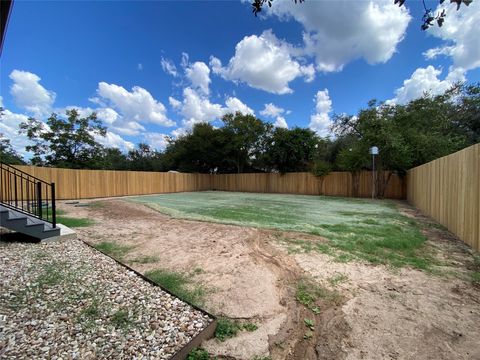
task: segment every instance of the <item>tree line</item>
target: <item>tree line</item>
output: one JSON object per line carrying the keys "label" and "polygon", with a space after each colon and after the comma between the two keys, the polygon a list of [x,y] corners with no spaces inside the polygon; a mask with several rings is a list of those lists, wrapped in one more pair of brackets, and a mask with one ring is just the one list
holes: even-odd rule
{"label": "tree line", "polygon": [[[169,138],[165,150],[159,151],[142,142],[134,149],[124,153],[117,149],[102,146],[97,139],[106,135],[106,129],[93,113],[82,118],[76,110],[68,110],[65,117],[54,114],[44,121],[32,118],[20,125],[20,131],[32,141],[25,149],[33,154],[29,162],[35,165],[83,169],[132,170],[141,171],[170,171],[209,173],[275,172],[281,173],[310,171],[320,178],[332,171],[350,171],[357,185],[360,172],[371,168],[370,147],[376,146],[381,150],[375,161],[379,170],[389,170],[401,176],[405,175],[407,170],[476,143],[480,142],[480,84],[455,86],[441,95],[433,96],[427,94],[406,104],[389,104],[372,100],[355,115],[338,114],[333,117],[332,136],[322,138],[308,128],[295,127],[291,129],[279,128],[254,116],[238,113],[225,115],[222,119],[223,126],[217,128],[208,123],[198,123],[188,132],[176,138]],[[13,149],[8,139],[0,136],[0,155],[2,162],[17,164],[26,163]],[[389,175],[377,179],[380,197],[388,183]]]}

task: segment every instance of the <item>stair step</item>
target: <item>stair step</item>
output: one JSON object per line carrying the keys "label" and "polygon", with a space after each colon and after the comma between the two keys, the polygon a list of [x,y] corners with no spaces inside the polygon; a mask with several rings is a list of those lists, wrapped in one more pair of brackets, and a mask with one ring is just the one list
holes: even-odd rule
{"label": "stair step", "polygon": [[26,224],[28,223],[28,219],[29,218],[25,217],[11,216],[13,217],[9,217],[5,220],[10,221],[16,221],[25,220]]}
{"label": "stair step", "polygon": [[1,221],[0,226],[40,239],[44,239],[60,235],[60,227],[52,228],[51,223],[35,217],[7,207],[0,204]]}
{"label": "stair step", "polygon": [[32,229],[36,228],[40,228],[44,229],[45,227],[46,226],[42,223],[35,223],[31,224],[27,224],[26,227],[28,228],[32,228]]}
{"label": "stair step", "polygon": [[57,228],[45,228],[43,231],[43,233],[55,232],[59,232],[57,233],[60,234],[60,228],[56,227]]}

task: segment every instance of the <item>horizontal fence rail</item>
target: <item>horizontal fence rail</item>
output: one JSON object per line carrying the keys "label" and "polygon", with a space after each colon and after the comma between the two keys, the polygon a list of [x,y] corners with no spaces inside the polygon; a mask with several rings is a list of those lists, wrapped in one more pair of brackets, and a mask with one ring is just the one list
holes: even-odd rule
{"label": "horizontal fence rail", "polygon": [[474,249],[480,250],[480,144],[476,144],[465,149],[409,170],[407,174],[407,200],[413,205],[446,227]]}

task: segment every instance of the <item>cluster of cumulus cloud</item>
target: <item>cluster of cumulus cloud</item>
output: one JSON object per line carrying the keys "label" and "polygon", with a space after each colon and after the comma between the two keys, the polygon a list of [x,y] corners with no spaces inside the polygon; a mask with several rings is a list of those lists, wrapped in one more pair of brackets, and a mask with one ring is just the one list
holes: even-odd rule
{"label": "cluster of cumulus cloud", "polygon": [[[255,114],[254,110],[235,96],[226,96],[221,104],[212,100],[211,90],[212,78],[219,77],[237,84],[241,84],[280,96],[294,92],[294,81],[313,82],[318,73],[340,72],[350,62],[361,59],[372,65],[389,61],[397,50],[398,45],[405,37],[408,26],[412,19],[406,7],[399,8],[390,0],[352,1],[348,0],[324,1],[310,1],[297,5],[289,1],[277,0],[262,16],[297,22],[302,28],[298,44],[276,37],[274,30],[266,29],[261,33],[246,36],[235,45],[230,59],[220,59],[214,54],[203,61],[190,61],[188,54],[184,53],[178,65],[168,58],[161,58],[161,67],[182,88],[179,93],[168,98],[168,107],[144,88],[135,86],[129,90],[119,85],[99,82],[94,96],[89,99],[93,106],[78,108],[83,115],[95,111],[109,129],[106,137],[98,140],[105,144],[127,150],[133,148],[133,143],[123,138],[136,136],[157,148],[165,148],[167,134],[175,137],[191,129],[196,122],[211,122],[227,113],[239,111],[246,114]],[[428,35],[440,39],[441,45],[428,50],[423,54],[426,60],[442,56],[450,58],[452,65],[446,70],[429,65],[415,70],[394,93],[389,103],[405,103],[428,92],[434,94],[442,92],[456,82],[465,80],[467,71],[480,67],[480,40],[474,27],[480,20],[480,1],[475,1],[467,8],[463,6],[459,12],[450,4],[438,5],[447,8],[448,19],[441,28],[432,26]],[[26,120],[28,115],[43,118],[53,111],[60,112],[78,106],[55,107],[56,94],[41,85],[39,76],[27,71],[15,70],[9,75],[12,82],[10,93],[17,107],[26,114],[13,113],[7,109],[0,124],[0,132],[13,139],[14,147],[21,150],[28,141],[16,135],[19,123]],[[321,89],[312,95],[313,103],[309,126],[320,135],[327,135],[331,124],[330,114],[334,110],[328,89]],[[288,127],[286,118],[291,112],[268,102],[259,114],[269,119],[278,127]],[[171,114],[177,114],[178,122],[171,119]],[[138,63],[139,72],[144,68]]]}

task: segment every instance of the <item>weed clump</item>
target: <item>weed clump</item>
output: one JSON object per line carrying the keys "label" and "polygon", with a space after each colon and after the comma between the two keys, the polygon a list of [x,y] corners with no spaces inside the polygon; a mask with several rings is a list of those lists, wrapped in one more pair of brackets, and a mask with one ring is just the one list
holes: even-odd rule
{"label": "weed clump", "polygon": [[202,304],[207,291],[202,285],[194,284],[190,277],[182,273],[169,271],[162,269],[158,269],[156,270],[149,271],[144,275],[181,299],[185,301],[198,306]]}

